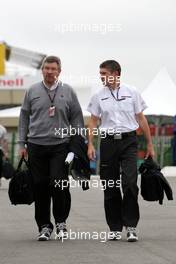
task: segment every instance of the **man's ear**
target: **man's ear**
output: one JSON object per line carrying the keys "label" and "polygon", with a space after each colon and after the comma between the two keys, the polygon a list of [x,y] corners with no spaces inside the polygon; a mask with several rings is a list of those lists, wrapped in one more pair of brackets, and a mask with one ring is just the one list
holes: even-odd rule
{"label": "man's ear", "polygon": [[117,78],[120,78],[119,72],[117,71],[112,72],[119,77]]}

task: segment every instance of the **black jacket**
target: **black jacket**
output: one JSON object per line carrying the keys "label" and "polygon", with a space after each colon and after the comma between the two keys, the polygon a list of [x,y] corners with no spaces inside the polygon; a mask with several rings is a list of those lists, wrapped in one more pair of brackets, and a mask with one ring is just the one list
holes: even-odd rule
{"label": "black jacket", "polygon": [[155,162],[153,160],[150,156],[148,159],[144,160],[139,169],[139,171],[141,174],[141,194],[144,200],[149,201],[159,201],[159,205],[163,203],[164,196],[164,192],[166,195],[168,200],[173,200],[173,195],[172,190],[168,182],[161,172],[160,169],[159,165]]}
{"label": "black jacket", "polygon": [[69,151],[74,153],[74,157],[73,161],[70,166],[70,172],[72,176],[75,180],[79,180],[82,181],[82,186],[83,190],[85,190],[89,189],[89,185],[87,181],[90,180],[91,171],[90,168],[90,163],[89,159],[87,155],[87,145],[84,138],[80,135],[74,135],[76,136],[72,136],[70,142]]}

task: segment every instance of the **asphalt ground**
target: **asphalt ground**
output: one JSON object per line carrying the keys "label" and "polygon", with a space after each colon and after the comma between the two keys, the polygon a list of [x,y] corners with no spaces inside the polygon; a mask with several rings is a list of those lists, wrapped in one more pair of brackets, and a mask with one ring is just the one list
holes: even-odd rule
{"label": "asphalt ground", "polygon": [[[92,187],[89,191],[84,191],[80,188],[71,188],[72,198],[72,206],[69,218],[67,224],[69,232],[69,238],[64,241],[56,241],[53,233],[52,240],[45,242],[38,242],[36,239],[38,232],[33,216],[34,214],[33,206],[21,205],[15,206],[11,205],[8,196],[8,182],[4,179],[0,190],[0,264],[43,264],[47,263],[52,264],[58,263],[71,264],[85,264],[90,263],[103,264],[108,263],[131,264],[176,264],[176,200],[168,201],[165,197],[163,206],[155,202],[145,202],[139,194],[140,212],[141,216],[138,228],[139,241],[134,243],[130,243],[126,241],[126,233],[124,229],[123,234],[123,239],[120,241],[105,241],[105,235],[109,231],[105,221],[103,205],[103,191],[99,188]],[[176,177],[168,178],[174,192],[174,197],[176,197]],[[84,232],[89,232],[88,236],[80,236]]]}

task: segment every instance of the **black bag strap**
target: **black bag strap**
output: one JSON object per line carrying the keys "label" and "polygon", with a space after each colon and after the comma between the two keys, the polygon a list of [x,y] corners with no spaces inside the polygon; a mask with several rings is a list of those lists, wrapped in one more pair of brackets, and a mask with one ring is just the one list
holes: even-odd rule
{"label": "black bag strap", "polygon": [[18,164],[17,171],[19,171],[24,161],[25,165],[26,163],[27,168],[29,168],[29,164],[28,161],[23,157],[25,156],[22,156]]}

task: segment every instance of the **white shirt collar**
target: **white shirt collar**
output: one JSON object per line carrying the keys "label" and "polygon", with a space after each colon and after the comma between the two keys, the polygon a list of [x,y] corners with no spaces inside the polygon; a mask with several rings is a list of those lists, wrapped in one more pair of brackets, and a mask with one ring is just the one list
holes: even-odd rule
{"label": "white shirt collar", "polygon": [[120,90],[121,85],[120,85],[114,89],[111,88],[107,86],[104,86],[112,93],[113,93],[116,98],[117,98],[117,94],[119,93],[119,88]]}
{"label": "white shirt collar", "polygon": [[44,81],[43,79],[43,83],[45,87],[51,91],[56,89],[59,83],[59,80],[58,80],[50,87],[48,87]]}
{"label": "white shirt collar", "polygon": [[118,86],[114,89],[113,89],[110,87],[106,85],[104,87],[108,89],[109,90],[113,91],[117,91],[119,88],[120,90],[121,84]]}
{"label": "white shirt collar", "polygon": [[108,88],[113,92],[119,90],[120,88],[120,84],[117,88],[116,86],[115,89],[109,88],[111,87],[105,86]]}

